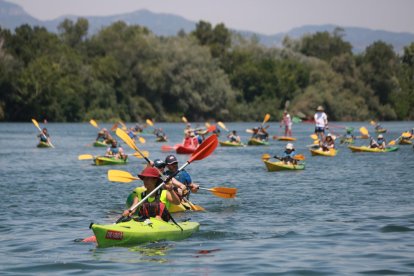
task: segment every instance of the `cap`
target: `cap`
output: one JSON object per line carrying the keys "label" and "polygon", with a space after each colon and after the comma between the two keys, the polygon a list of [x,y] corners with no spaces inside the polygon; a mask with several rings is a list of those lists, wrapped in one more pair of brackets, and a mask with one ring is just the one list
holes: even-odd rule
{"label": "cap", "polygon": [[384,135],[380,134],[379,133],[378,138],[383,138],[383,136]]}
{"label": "cap", "polygon": [[161,169],[159,168],[164,168],[166,165],[164,161],[159,159],[155,159],[153,162],[155,167]]}
{"label": "cap", "polygon": [[286,150],[287,149],[293,150],[294,148],[293,144],[292,143],[288,143],[286,146]]}
{"label": "cap", "polygon": [[148,177],[159,178],[160,176],[159,171],[155,168],[151,167],[147,167],[137,176],[141,179],[145,178],[143,177]]}
{"label": "cap", "polygon": [[178,163],[178,162],[177,158],[173,155],[170,155],[166,157],[165,162],[167,165],[173,164],[174,163]]}
{"label": "cap", "polygon": [[324,111],[324,108],[322,106],[318,106],[316,110],[319,111]]}

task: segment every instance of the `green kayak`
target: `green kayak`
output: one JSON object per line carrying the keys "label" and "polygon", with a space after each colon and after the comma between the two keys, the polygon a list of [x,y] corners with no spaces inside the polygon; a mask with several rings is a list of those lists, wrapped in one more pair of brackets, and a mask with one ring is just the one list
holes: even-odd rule
{"label": "green kayak", "polygon": [[38,145],[36,146],[39,148],[48,148],[52,146],[50,144],[46,142],[40,141]]}
{"label": "green kayak", "polygon": [[294,165],[292,164],[287,164],[281,161],[276,162],[272,162],[265,160],[264,161],[264,162],[269,172],[277,171],[292,170],[303,170],[305,169],[305,165],[303,163]]}
{"label": "green kayak", "polygon": [[398,147],[391,147],[383,149],[375,148],[371,148],[368,146],[348,146],[349,150],[350,148],[352,152],[390,152],[395,151],[399,149]]}
{"label": "green kayak", "polygon": [[99,156],[94,159],[94,164],[97,165],[123,165],[127,163],[127,158],[126,160],[122,159],[118,159],[113,157]]}
{"label": "green kayak", "polygon": [[248,141],[248,145],[254,145],[258,146],[269,145],[269,141],[268,143],[267,141],[254,138],[252,138]]}
{"label": "green kayak", "polygon": [[107,145],[104,141],[95,141],[93,145],[95,147],[108,147],[108,143]]}
{"label": "green kayak", "polygon": [[154,218],[152,218],[143,222],[139,222],[132,220],[115,224],[103,225],[95,224],[91,224],[90,228],[93,230],[99,247],[124,246],[130,246],[150,242],[165,240],[181,240],[190,236],[199,229],[199,223],[195,222],[182,222],[178,223],[178,226],[171,222],[167,222]]}
{"label": "green kayak", "polygon": [[246,146],[244,144],[240,142],[240,143],[228,141],[221,141],[218,143],[222,146],[227,147],[242,147]]}

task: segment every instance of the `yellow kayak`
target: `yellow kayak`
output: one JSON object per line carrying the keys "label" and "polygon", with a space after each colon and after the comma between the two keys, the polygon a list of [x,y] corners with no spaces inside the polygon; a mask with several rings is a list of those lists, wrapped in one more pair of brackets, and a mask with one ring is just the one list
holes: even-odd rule
{"label": "yellow kayak", "polygon": [[294,165],[290,163],[288,164],[287,164],[284,162],[283,161],[273,162],[267,160],[263,160],[269,172],[277,171],[292,170],[301,170],[305,169],[305,165],[303,164],[298,164]]}
{"label": "yellow kayak", "polygon": [[398,150],[398,147],[391,147],[383,149],[377,148],[372,148],[368,146],[348,146],[349,150],[350,148],[352,152],[390,152]]}
{"label": "yellow kayak", "polygon": [[282,141],[296,141],[297,139],[293,137],[283,136],[273,136],[274,141],[275,140]]}
{"label": "yellow kayak", "polygon": [[333,157],[337,155],[337,150],[332,148],[328,150],[330,151],[324,151],[321,149],[310,149],[312,156],[320,156]]}
{"label": "yellow kayak", "polygon": [[400,145],[411,145],[412,143],[412,141],[407,139],[401,139],[399,142]]}

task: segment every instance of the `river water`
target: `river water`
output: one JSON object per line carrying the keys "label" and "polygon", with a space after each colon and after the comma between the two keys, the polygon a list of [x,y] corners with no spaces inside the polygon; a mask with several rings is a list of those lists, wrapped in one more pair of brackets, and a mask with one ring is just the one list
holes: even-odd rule
{"label": "river water", "polygon": [[[108,182],[106,175],[108,169],[121,169],[136,175],[144,166],[142,159],[131,158],[129,164],[117,167],[93,166],[91,161],[78,161],[77,156],[81,154],[101,155],[106,149],[90,147],[98,131],[87,123],[47,124],[55,149],[37,149],[37,130],[32,123],[1,123],[0,128],[0,188],[2,196],[0,203],[0,275],[48,274],[69,275],[78,274],[103,275],[124,273],[137,275],[150,274],[220,275],[229,274],[347,275],[352,274],[414,274],[414,151],[412,146],[401,146],[397,152],[376,154],[370,153],[353,153],[344,146],[338,144],[339,152],[335,158],[312,157],[306,146],[312,142],[309,137],[314,125],[302,123],[294,125],[293,134],[299,139],[295,143],[297,152],[306,155],[306,170],[298,172],[267,172],[261,158],[262,154],[267,153],[274,155],[283,151],[285,143],[272,140],[270,146],[264,147],[227,148],[219,146],[213,154],[206,159],[192,163],[187,169],[195,182],[206,188],[221,186],[237,187],[237,199],[224,199],[216,197],[207,191],[200,191],[192,196],[193,203],[200,205],[207,211],[174,214],[176,220],[190,219],[200,223],[200,230],[188,239],[174,242],[166,241],[122,248],[98,248],[94,243],[83,243],[76,241],[92,234],[89,223],[112,223],[120,216],[128,193],[141,183],[122,184]],[[389,140],[396,138],[405,130],[414,128],[414,122],[391,122],[382,125],[389,130],[385,137]],[[146,144],[139,144],[139,149],[150,151],[150,158],[164,158],[168,153],[160,151],[162,143],[156,143],[154,137],[148,135]],[[180,143],[184,124],[159,124],[170,137],[169,145]],[[244,130],[259,123],[226,123],[227,128],[237,130],[246,142],[249,135]],[[338,123],[336,125],[359,127],[364,125],[372,132],[372,127],[367,123]],[[282,135],[277,123],[270,123],[270,134]],[[343,134],[343,129],[333,127],[335,134]],[[181,155],[179,160],[182,165],[189,156]],[[359,140],[356,144],[365,144],[368,140]],[[124,143],[125,151],[133,153]],[[100,124],[110,128],[111,124]]]}

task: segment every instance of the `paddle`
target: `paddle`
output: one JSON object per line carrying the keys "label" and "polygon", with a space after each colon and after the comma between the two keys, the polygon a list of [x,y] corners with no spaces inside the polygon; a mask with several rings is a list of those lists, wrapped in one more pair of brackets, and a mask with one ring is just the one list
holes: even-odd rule
{"label": "paddle", "polygon": [[360,130],[359,128],[360,133],[364,136],[369,136],[369,134],[368,130],[364,127],[360,127]]}
{"label": "paddle", "polygon": [[122,130],[127,130],[127,126],[121,121],[118,122],[121,124],[122,128]]}
{"label": "paddle", "polygon": [[119,128],[117,128],[115,134],[120,138],[130,147],[140,154],[149,164],[150,162],[150,160],[146,157],[144,153],[140,151],[131,138],[125,131]]}
{"label": "paddle", "polygon": [[[291,159],[299,160],[297,161],[302,161],[306,159],[304,155],[302,154],[298,154],[296,155]],[[271,157],[271,155],[269,154],[263,154],[262,156],[262,160],[269,160]],[[276,157],[274,158],[276,158],[280,160],[280,158]]]}
{"label": "paddle", "polygon": [[270,117],[270,114],[266,114],[263,121],[261,125],[262,128],[264,124],[268,121],[269,121]]}
{"label": "paddle", "polygon": [[228,199],[229,198],[234,198],[236,197],[237,189],[235,188],[222,187],[206,188],[199,187],[199,189],[203,190],[207,190],[213,193],[215,196]]}
{"label": "paddle", "polygon": [[188,121],[186,117],[184,116],[182,116],[181,119],[184,123],[188,123]]}
{"label": "paddle", "polygon": [[397,141],[399,141],[402,137],[406,138],[410,138],[411,137],[411,133],[409,132],[403,132],[399,137],[391,141],[390,141],[388,145],[395,145]]}
{"label": "paddle", "polygon": [[311,139],[316,140],[320,138],[316,135],[318,134],[311,134],[310,137]]}
{"label": "paddle", "polygon": [[32,119],[33,124],[35,125],[40,132],[42,136],[46,138],[48,142],[49,145],[53,148],[55,148],[53,144],[51,142],[49,138],[44,135],[38,123],[35,119]]}
{"label": "paddle", "polygon": [[161,148],[162,151],[175,151],[180,144],[178,144],[174,146],[164,145],[162,145]]}
{"label": "paddle", "polygon": [[[181,171],[190,164],[195,161],[201,160],[209,156],[216,148],[218,144],[218,140],[216,135],[212,135],[205,140],[193,153],[190,157],[189,160],[174,173],[166,178],[166,179],[152,191],[145,196],[142,200],[128,209],[129,213],[143,203],[159,189],[166,183],[167,183]],[[122,216],[115,222],[118,223],[120,222],[125,218]]]}
{"label": "paddle", "polygon": [[146,119],[146,121],[147,125],[154,126],[154,124],[150,119]]}
{"label": "paddle", "polygon": [[255,132],[251,129],[246,129],[246,132],[252,134]]}
{"label": "paddle", "polygon": [[[90,154],[83,154],[78,156],[78,160],[91,160],[95,158],[97,156],[94,156]],[[134,156],[138,158],[144,158],[140,155],[142,154],[134,153],[132,154],[127,154],[127,156]],[[149,152],[147,151],[143,151],[144,156],[148,157],[149,156]]]}
{"label": "paddle", "polygon": [[92,119],[88,122],[94,127],[96,128],[100,128],[99,127],[96,121]]}
{"label": "paddle", "polygon": [[223,122],[219,121],[217,124],[224,130],[228,132],[229,132],[229,131]]}

